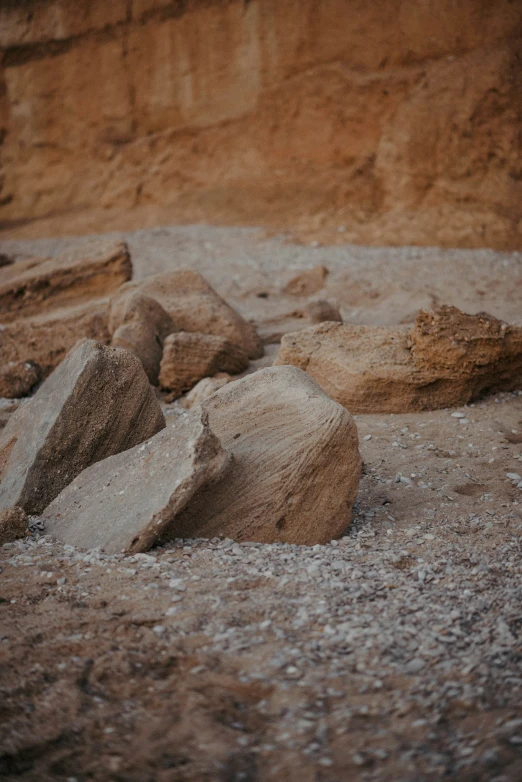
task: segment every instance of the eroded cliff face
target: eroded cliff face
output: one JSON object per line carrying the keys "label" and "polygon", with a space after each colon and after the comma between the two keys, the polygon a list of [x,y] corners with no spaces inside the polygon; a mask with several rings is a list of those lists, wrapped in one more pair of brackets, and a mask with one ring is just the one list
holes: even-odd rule
{"label": "eroded cliff face", "polygon": [[265,225],[323,237],[375,244],[433,244],[514,249],[522,246],[522,3],[518,0],[374,0],[110,0],[4,0],[0,8],[2,181],[0,215],[4,227],[28,235],[136,227],[153,223],[206,221]]}

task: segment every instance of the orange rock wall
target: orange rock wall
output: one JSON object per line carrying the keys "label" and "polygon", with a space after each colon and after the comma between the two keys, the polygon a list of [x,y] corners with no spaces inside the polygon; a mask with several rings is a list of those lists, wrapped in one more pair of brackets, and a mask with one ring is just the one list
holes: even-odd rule
{"label": "orange rock wall", "polygon": [[1,81],[0,85],[1,165],[0,218],[5,228],[22,230],[26,221],[36,218],[53,233],[104,227],[132,227],[159,222],[198,221],[259,224],[351,241],[379,244],[434,244],[512,249],[522,246],[522,4],[521,0],[199,0],[4,0],[0,6]]}

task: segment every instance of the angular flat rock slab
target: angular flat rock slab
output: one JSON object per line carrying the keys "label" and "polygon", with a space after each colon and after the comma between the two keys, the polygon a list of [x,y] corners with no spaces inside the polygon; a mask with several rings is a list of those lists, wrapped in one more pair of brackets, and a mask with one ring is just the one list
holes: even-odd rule
{"label": "angular flat rock slab", "polygon": [[293,365],[306,371],[328,395],[354,413],[400,413],[464,405],[487,391],[513,390],[522,387],[522,328],[508,325],[484,313],[467,315],[452,307],[441,307],[430,313],[420,311],[414,329],[374,327],[335,323],[326,323],[284,336],[275,365]]}
{"label": "angular flat rock slab", "polygon": [[107,296],[132,277],[132,266],[127,246],[124,242],[93,241],[81,247],[67,251],[54,258],[44,259],[29,259],[14,263],[2,270],[0,285],[0,322],[6,323],[21,317],[28,317],[53,308],[71,305],[93,298]]}
{"label": "angular flat rock slab", "polygon": [[249,358],[255,359],[263,355],[262,343],[253,325],[247,321],[221,298],[200,274],[190,269],[180,269],[169,273],[152,276],[141,282],[127,283],[121,291],[136,290],[145,295],[157,300],[171,317],[176,327],[176,331],[198,332],[225,337],[245,351]]}
{"label": "angular flat rock slab", "polygon": [[200,409],[183,416],[174,424],[140,445],[96,464],[85,470],[51,503],[42,516],[46,532],[67,544],[90,549],[99,547],[108,553],[145,551],[151,547],[165,528],[171,524],[199,489],[223,476],[229,467],[230,459],[209,427],[207,414]]}
{"label": "angular flat rock slab", "polygon": [[171,392],[170,399],[177,398],[194,387],[198,381],[206,377],[210,377],[219,372],[238,374],[247,369],[249,364],[247,355],[240,347],[229,340],[215,335],[186,332],[179,332],[168,336],[165,341],[163,355],[160,366],[159,381],[162,388]]}
{"label": "angular flat rock slab", "polygon": [[316,383],[303,372],[293,367],[277,367],[260,370],[242,379],[230,383],[202,402],[200,409],[208,413],[210,426],[233,459],[230,469],[223,480],[200,491],[167,529],[163,538],[225,536],[239,541],[284,542],[309,545],[326,542],[342,534],[350,523],[352,506],[357,493],[361,469],[357,430],[353,419],[347,411],[324,394]]}
{"label": "angular flat rock slab", "polygon": [[38,390],[34,397],[14,413],[0,436],[0,510],[10,506],[19,506],[29,513],[39,513],[86,467],[109,456],[132,447],[152,436],[165,426],[164,416],[139,360],[128,352],[114,348],[107,348],[89,339],[68,356]]}

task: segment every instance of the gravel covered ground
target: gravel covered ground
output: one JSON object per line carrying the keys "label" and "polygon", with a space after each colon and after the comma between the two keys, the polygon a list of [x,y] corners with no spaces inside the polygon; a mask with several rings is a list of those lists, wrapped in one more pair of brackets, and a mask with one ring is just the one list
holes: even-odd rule
{"label": "gravel covered ground", "polygon": [[[225,781],[286,780],[329,782],[378,779],[411,782],[438,780],[517,782],[522,776],[522,488],[522,394],[494,396],[464,408],[417,414],[356,416],[365,467],[354,520],[345,537],[326,546],[305,547],[235,543],[229,540],[183,541],[130,558],[83,552],[54,543],[36,530],[31,538],[0,548],[0,776],[6,779],[47,780]],[[268,329],[289,308],[280,288],[296,269],[324,262],[330,270],[325,296],[341,302],[344,318],[353,322],[386,323],[405,321],[434,297],[472,312],[481,309],[520,323],[521,256],[480,252],[349,248],[304,248],[261,239],[257,232],[186,228],[141,232],[129,237],[137,277],[187,262],[204,272],[221,294]],[[61,241],[38,246],[48,253],[67,242]]]}

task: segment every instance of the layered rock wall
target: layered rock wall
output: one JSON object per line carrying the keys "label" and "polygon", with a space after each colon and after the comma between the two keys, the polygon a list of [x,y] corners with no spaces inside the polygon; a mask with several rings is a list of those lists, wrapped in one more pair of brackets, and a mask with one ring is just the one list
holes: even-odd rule
{"label": "layered rock wall", "polygon": [[261,224],[310,232],[318,231],[352,241],[379,244],[431,244],[517,248],[522,244],[522,54],[522,3],[517,0],[374,0],[115,0],[4,0],[0,8],[0,44],[3,53],[0,80],[1,173],[0,218],[4,227],[21,231],[26,221],[40,218],[41,232],[138,226],[155,222],[196,221]]}

